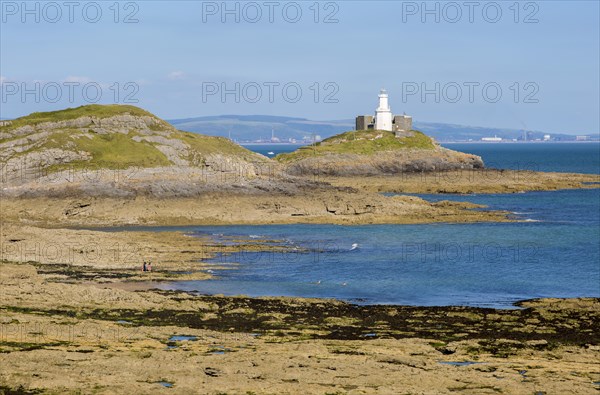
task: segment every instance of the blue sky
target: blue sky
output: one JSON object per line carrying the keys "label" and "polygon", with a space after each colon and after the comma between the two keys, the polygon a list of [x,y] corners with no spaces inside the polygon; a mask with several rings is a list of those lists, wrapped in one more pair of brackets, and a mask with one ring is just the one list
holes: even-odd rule
{"label": "blue sky", "polygon": [[[131,102],[167,119],[224,114],[265,114],[303,117],[320,120],[353,118],[356,114],[370,114],[375,110],[379,88],[387,88],[393,112],[412,114],[415,120],[570,133],[593,133],[599,131],[600,10],[598,1],[487,2],[474,2],[470,9],[464,2],[428,2],[425,6],[431,13],[424,13],[423,2],[340,1],[336,2],[285,2],[227,2],[232,14],[223,13],[222,2],[174,1],[113,2],[77,2],[72,11],[57,1],[59,12],[47,2],[27,2],[28,14],[22,7],[22,2],[2,1],[0,76],[2,80],[2,117],[9,118],[29,113],[76,106],[96,101],[100,103]],[[233,93],[221,96],[223,87]],[[269,20],[269,10],[273,11],[273,24]],[[33,93],[22,95],[25,88]],[[69,85],[73,91],[69,102]],[[423,89],[431,92],[422,97]]]}

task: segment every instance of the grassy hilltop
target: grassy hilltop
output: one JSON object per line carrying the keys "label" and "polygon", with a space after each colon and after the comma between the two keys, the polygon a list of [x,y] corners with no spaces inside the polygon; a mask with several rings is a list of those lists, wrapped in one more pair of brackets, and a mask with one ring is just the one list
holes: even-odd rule
{"label": "grassy hilltop", "polygon": [[432,139],[419,131],[414,130],[408,133],[406,136],[397,138],[393,132],[377,130],[365,130],[363,131],[350,131],[326,139],[320,142],[310,146],[303,147],[291,153],[277,155],[276,159],[282,162],[288,162],[316,156],[320,156],[328,154],[347,154],[370,155],[385,151],[392,151],[410,149],[434,150],[436,147]]}
{"label": "grassy hilltop", "polygon": [[46,122],[56,122],[72,120],[83,117],[94,117],[99,119],[126,114],[134,116],[146,116],[155,117],[154,115],[138,107],[129,105],[102,105],[95,104],[91,105],[86,105],[74,108],[68,108],[63,110],[47,112],[35,112],[25,116],[12,120],[9,126],[2,127],[1,131],[9,131],[20,127],[29,125],[31,126]]}
{"label": "grassy hilltop", "polygon": [[0,129],[0,161],[5,162],[19,160],[43,166],[47,172],[69,168],[120,168],[132,166],[145,168],[177,165],[206,166],[208,158],[216,155],[244,161],[261,161],[266,159],[222,137],[216,137],[180,131],[165,121],[138,107],[127,105],[88,105],[51,112],[37,112],[5,123]]}

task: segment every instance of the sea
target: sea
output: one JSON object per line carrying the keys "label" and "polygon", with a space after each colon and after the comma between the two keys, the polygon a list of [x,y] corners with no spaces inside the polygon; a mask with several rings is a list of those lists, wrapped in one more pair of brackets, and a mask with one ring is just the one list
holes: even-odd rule
{"label": "sea", "polygon": [[[250,252],[241,247],[232,254],[219,254],[208,262],[207,270],[215,276],[213,280],[161,283],[160,288],[194,291],[204,294],[333,298],[359,304],[384,304],[426,306],[456,305],[514,309],[515,301],[546,297],[600,297],[600,189],[573,190],[503,194],[441,195],[416,195],[430,201],[453,200],[485,204],[490,208],[510,211],[521,222],[505,223],[394,225],[366,225],[354,226],[302,224],[288,225],[200,226],[154,229],[159,230],[172,229],[183,230],[191,236],[209,236],[219,243],[234,244],[241,236],[277,246],[279,251]],[[600,174],[600,143],[541,143],[519,144],[459,143],[445,145],[449,148],[482,156],[488,167],[530,170]],[[267,146],[252,145],[247,148],[263,154],[293,151],[297,146],[279,144]]]}

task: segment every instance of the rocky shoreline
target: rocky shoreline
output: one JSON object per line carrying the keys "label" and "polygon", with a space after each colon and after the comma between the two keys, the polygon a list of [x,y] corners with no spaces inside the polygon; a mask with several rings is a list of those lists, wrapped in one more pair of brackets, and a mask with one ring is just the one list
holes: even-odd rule
{"label": "rocky shoreline", "polygon": [[75,265],[59,279],[31,265],[2,263],[0,267],[1,321],[0,364],[11,369],[0,369],[0,387],[7,393],[104,393],[127,392],[160,393],[167,387],[173,393],[296,393],[396,393],[400,387],[405,393],[503,393],[520,394],[543,393],[592,393],[598,389],[600,348],[600,299],[533,300],[519,303],[519,309],[505,310],[459,307],[357,306],[337,301],[294,298],[256,298],[195,295],[191,293],[155,290],[129,291],[109,287],[85,275],[87,269]]}
{"label": "rocky shoreline", "polygon": [[174,173],[171,185],[163,176],[160,185],[146,174],[133,180],[114,184],[75,183],[67,187],[61,184],[43,183],[34,188],[22,187],[5,189],[0,195],[0,211],[5,221],[49,227],[155,225],[280,224],[313,223],[349,224],[463,222],[496,222],[509,220],[509,213],[490,210],[473,210],[485,207],[468,202],[468,196],[464,197],[465,202],[444,201],[432,203],[415,196],[383,196],[383,192],[393,193],[456,194],[491,193],[515,193],[600,187],[600,176],[588,174],[544,173],[495,170],[471,170],[372,177],[329,177],[286,179],[259,178],[252,180],[231,182],[227,180],[215,183],[195,182],[178,179]]}
{"label": "rocky shoreline", "polygon": [[[119,216],[118,205],[100,199],[89,206],[71,207],[71,222],[62,221],[53,213],[64,213],[64,201],[31,199],[27,206],[18,199],[2,202],[2,211],[12,222],[1,222],[0,302],[0,365],[11,369],[0,369],[0,390],[9,393],[161,393],[165,391],[184,394],[198,392],[211,394],[264,393],[397,393],[399,387],[405,393],[503,393],[520,394],[543,393],[594,393],[600,380],[600,298],[530,300],[519,303],[516,309],[503,310],[465,307],[359,306],[333,300],[274,297],[259,298],[214,296],[155,289],[163,281],[210,279],[204,259],[243,250],[263,251],[283,248],[275,242],[239,238],[223,244],[206,237],[189,237],[182,232],[131,230],[124,233],[89,229],[64,228],[66,222],[72,226],[95,222],[96,214],[87,212],[100,203],[113,208],[112,218]],[[140,200],[122,208],[123,212],[154,207],[159,201]],[[156,264],[152,273],[141,272],[140,265],[146,258]],[[191,201],[184,202],[180,210],[194,208]],[[34,220],[54,227],[33,226]],[[167,199],[159,203],[169,208]],[[216,210],[216,203],[205,210]]]}
{"label": "rocky shoreline", "polygon": [[464,202],[443,201],[431,203],[417,197],[405,196],[388,197],[377,194],[320,194],[316,192],[311,196],[278,196],[260,195],[252,196],[212,195],[195,198],[175,199],[138,198],[130,199],[77,198],[69,199],[52,199],[46,198],[24,199],[4,199],[0,210],[6,221],[45,227],[78,227],[131,226],[135,225],[148,226],[217,225],[246,224],[295,224],[299,223],[344,224],[350,225],[394,223],[398,224],[452,222],[460,223],[509,221],[509,213],[495,210],[476,210],[485,206]]}
{"label": "rocky shoreline", "polygon": [[[360,306],[334,300],[276,297],[253,298],[200,295],[196,293],[155,289],[161,281],[198,280],[211,278],[203,261],[219,253],[282,248],[265,240],[237,239],[225,244],[201,237],[189,237],[180,232],[128,231],[125,238],[122,233],[83,229],[43,228],[17,223],[2,223],[0,282],[0,365],[12,367],[0,370],[0,389],[6,393],[160,393],[167,389],[175,393],[235,394],[240,393],[397,393],[399,387],[403,392],[441,394],[458,392],[470,394],[595,393],[600,379],[600,298],[530,300],[519,302],[514,310],[465,307]],[[145,258],[158,263],[152,273],[143,273],[138,264]]]}
{"label": "rocky shoreline", "polygon": [[[246,239],[227,244],[174,231],[150,231],[107,232],[93,227],[218,224],[317,223],[359,224],[373,223],[490,222],[510,221],[508,213],[481,209],[477,204],[442,201],[434,204],[413,196],[384,196],[379,192],[472,192],[473,185],[480,185],[479,192],[499,192],[493,185],[441,173],[429,181],[416,174],[399,183],[397,178],[335,178],[303,181],[276,191],[273,185],[259,180],[224,193],[208,193],[187,197],[169,197],[170,191],[161,188],[162,197],[142,194],[131,197],[68,195],[59,190],[57,196],[1,196],[0,247],[0,366],[11,366],[0,370],[0,393],[163,393],[299,393],[315,394],[336,393],[419,393],[443,394],[458,392],[469,394],[595,393],[599,387],[600,347],[600,300],[588,298],[523,301],[518,309],[504,310],[459,307],[359,306],[333,300],[210,296],[154,289],[161,281],[200,280],[211,278],[203,261],[218,254],[246,250],[262,251],[281,247],[266,241]],[[551,175],[532,176],[525,182],[499,184],[509,191],[588,187],[596,188],[596,176]],[[157,263],[151,274],[140,271],[144,259]]]}

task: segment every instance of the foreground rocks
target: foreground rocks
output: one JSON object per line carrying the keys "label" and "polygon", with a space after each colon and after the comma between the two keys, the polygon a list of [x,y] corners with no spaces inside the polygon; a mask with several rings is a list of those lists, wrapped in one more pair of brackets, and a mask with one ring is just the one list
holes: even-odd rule
{"label": "foreground rocks", "polygon": [[[228,393],[417,393],[440,394],[459,392],[467,394],[596,393],[600,379],[600,301],[596,299],[544,300],[521,302],[522,310],[500,310],[458,307],[359,306],[328,300],[207,296],[153,289],[163,280],[198,280],[210,278],[201,259],[233,251],[231,245],[216,245],[205,238],[191,238],[177,232],[128,232],[126,237],[116,232],[57,228],[64,225],[173,224],[279,221],[333,222],[336,217],[376,221],[503,220],[503,213],[472,211],[469,204],[442,202],[434,205],[415,197],[386,197],[356,188],[345,190],[325,186],[309,195],[299,187],[300,195],[257,193],[209,195],[189,199],[144,197],[129,199],[75,196],[71,198],[25,197],[1,199],[0,247],[0,393],[197,393],[219,394]],[[263,243],[244,240],[235,247],[250,250],[269,249]],[[144,259],[156,264],[151,274],[139,271]],[[369,205],[371,212],[356,211]],[[40,223],[54,228],[32,226]]]}
{"label": "foreground rocks", "polygon": [[521,303],[523,310],[500,310],[456,307],[422,308],[395,306],[355,306],[335,301],[286,298],[203,297],[184,293],[150,290],[135,292],[82,282],[76,267],[68,278],[58,279],[42,275],[31,265],[2,263],[0,267],[0,388],[11,391],[62,393],[163,393],[166,387],[173,393],[326,393],[421,393],[440,394],[458,392],[469,394],[502,393],[518,394],[595,393],[598,389],[600,348],[600,303],[599,299],[539,300]]}

